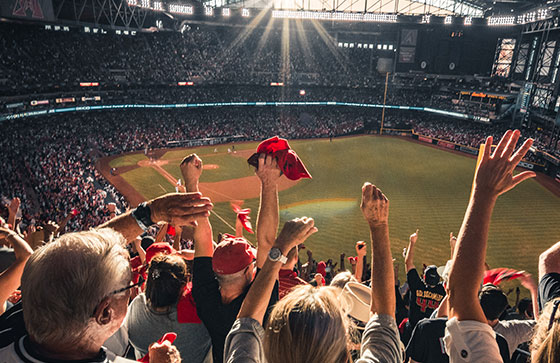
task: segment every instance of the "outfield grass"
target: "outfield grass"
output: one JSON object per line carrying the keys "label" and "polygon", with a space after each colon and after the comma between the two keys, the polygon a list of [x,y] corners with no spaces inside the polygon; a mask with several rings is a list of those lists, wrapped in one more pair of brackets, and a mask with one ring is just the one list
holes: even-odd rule
{"label": "outfield grass", "polygon": [[126,172],[119,175],[122,177],[140,193],[144,198],[148,200],[170,192],[175,192],[175,186],[173,185],[158,172],[150,167],[141,167]]}
{"label": "outfield grass", "polygon": [[[315,218],[319,232],[310,238],[307,245],[318,259],[332,258],[337,261],[341,252],[355,256],[354,245],[357,240],[368,240],[369,232],[359,210],[361,187],[366,180],[380,187],[390,200],[390,232],[393,256],[401,266],[400,273],[404,278],[404,262],[401,254],[410,234],[419,228],[420,236],[415,257],[416,266],[421,267],[422,263],[443,265],[449,257],[448,236],[451,231],[457,234],[465,212],[474,172],[475,159],[400,139],[369,136],[349,138],[294,141],[290,143],[304,161],[313,176],[313,180],[303,180],[294,187],[280,193],[281,222],[294,217],[305,215]],[[491,267],[508,267],[527,270],[536,275],[538,254],[560,239],[560,199],[533,180],[529,180],[502,196],[497,203],[490,231],[488,253],[488,262]],[[219,164],[221,169],[205,170],[201,181],[215,181],[251,175],[244,160],[230,155],[212,155],[214,147],[196,148],[206,164]],[[168,190],[174,190],[170,184],[151,168],[139,168],[122,175],[148,199],[164,192],[157,184]],[[176,177],[180,176],[177,165],[186,151],[170,151],[163,157],[173,161],[164,167]],[[228,203],[217,203],[214,211],[231,225],[235,217]],[[228,226],[213,215],[211,219],[215,233],[231,231]],[[245,207],[252,208],[251,216],[255,224],[259,198],[245,201]],[[253,147],[257,144],[240,144],[236,148]],[[226,146],[220,146],[218,152],[226,152]]]}
{"label": "outfield grass", "polygon": [[124,156],[111,160],[109,164],[110,167],[114,168],[126,166],[136,165],[139,161],[146,160],[147,160],[147,157],[142,153],[137,153],[133,154],[125,155]]}
{"label": "outfield grass", "polygon": [[[209,153],[205,155],[203,154],[199,155],[203,158],[205,164],[215,164],[220,167],[217,169],[209,169],[204,171],[201,177],[201,182],[216,182],[226,180],[239,178],[254,175],[254,169],[249,166],[245,158],[237,157],[233,155],[220,153],[220,154]],[[169,172],[176,179],[182,178],[179,164],[181,159],[174,159],[168,164],[162,166],[162,168]]]}

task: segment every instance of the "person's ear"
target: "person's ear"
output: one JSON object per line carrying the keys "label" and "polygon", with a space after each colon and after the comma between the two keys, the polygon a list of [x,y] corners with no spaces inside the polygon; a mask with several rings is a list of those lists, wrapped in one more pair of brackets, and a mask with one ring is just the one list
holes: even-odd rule
{"label": "person's ear", "polygon": [[100,325],[105,325],[109,324],[112,320],[114,312],[114,309],[111,303],[112,299],[106,297],[98,304],[94,313],[94,318],[96,322]]}

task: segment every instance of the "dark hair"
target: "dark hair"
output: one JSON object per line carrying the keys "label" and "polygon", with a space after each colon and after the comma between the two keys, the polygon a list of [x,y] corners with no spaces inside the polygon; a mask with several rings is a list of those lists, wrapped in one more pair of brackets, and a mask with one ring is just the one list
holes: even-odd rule
{"label": "dark hair", "polygon": [[524,313],[527,313],[531,318],[533,314],[532,307],[532,300],[528,298],[524,298],[520,300],[518,304],[518,310],[521,315],[524,315]]}
{"label": "dark hair", "polygon": [[186,283],[187,273],[187,267],[185,262],[180,256],[170,255],[158,255],[152,259],[149,267],[145,293],[147,300],[151,307],[156,308],[171,306],[176,304]]}
{"label": "dark hair", "polygon": [[483,311],[485,315],[488,320],[493,320],[497,319],[503,313],[507,307],[508,303],[507,297],[499,287],[491,284],[484,285],[479,293],[479,300]]}

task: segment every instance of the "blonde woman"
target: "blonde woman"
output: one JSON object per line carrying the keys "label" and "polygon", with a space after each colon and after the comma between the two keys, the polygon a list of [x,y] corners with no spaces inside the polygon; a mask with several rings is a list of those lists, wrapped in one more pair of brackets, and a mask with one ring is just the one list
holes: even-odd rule
{"label": "blonde woman", "polygon": [[531,344],[532,363],[545,363],[560,362],[560,265],[560,242],[558,242],[541,254],[539,260],[539,302],[540,308],[544,307],[538,319]]}
{"label": "blonde woman", "polygon": [[[303,362],[330,363],[351,361],[347,346],[350,342],[349,325],[344,307],[338,296],[339,290],[331,287],[312,288],[306,286],[296,288],[275,306],[264,329],[262,325],[268,301],[282,264],[283,257],[295,246],[302,243],[312,234],[317,231],[313,219],[304,217],[286,223],[278,237],[260,273],[255,280],[244,301],[238,316],[226,340],[224,360],[229,363],[242,362],[267,362],[296,363]],[[367,182],[362,189],[362,212],[369,225],[371,233],[373,258],[372,263],[375,273],[372,277],[372,298],[371,311],[373,315],[366,327],[363,335],[360,362],[401,362],[404,357],[395,320],[395,298],[393,282],[393,270],[388,231],[388,211],[389,203],[383,192]],[[278,249],[281,253],[281,257],[277,257]]]}

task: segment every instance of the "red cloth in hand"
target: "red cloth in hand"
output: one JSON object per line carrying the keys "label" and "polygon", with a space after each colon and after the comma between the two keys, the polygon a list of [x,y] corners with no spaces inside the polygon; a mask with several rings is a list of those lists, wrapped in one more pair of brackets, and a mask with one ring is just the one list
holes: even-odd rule
{"label": "red cloth in hand", "polygon": [[523,275],[523,272],[507,268],[495,268],[497,269],[492,269],[485,272],[483,280],[483,284],[489,283],[498,286],[501,282],[516,279]]}
{"label": "red cloth in hand", "polygon": [[250,215],[251,209],[249,208],[241,209],[238,205],[232,204],[232,208],[237,215],[237,217],[240,221],[244,229],[248,231],[249,233],[254,234],[250,220],[249,213]]}
{"label": "red cloth in hand", "polygon": [[[156,342],[160,344],[164,342],[165,341],[169,341],[172,345],[175,340],[177,336],[177,334],[173,332],[170,332],[165,334]],[[149,363],[149,351],[145,356],[138,360],[138,362]]]}
{"label": "red cloth in hand", "polygon": [[287,178],[291,180],[298,180],[302,178],[312,178],[311,176],[298,156],[290,147],[287,140],[275,136],[275,137],[265,140],[258,145],[257,150],[258,155],[262,153],[271,155],[277,159],[278,165]]}

